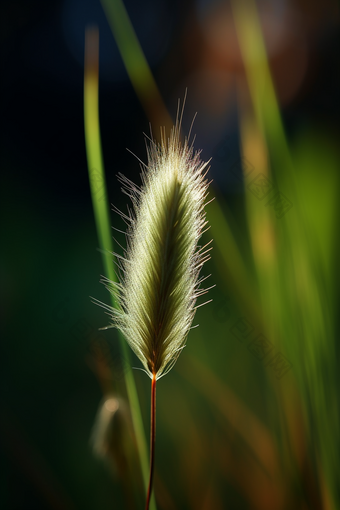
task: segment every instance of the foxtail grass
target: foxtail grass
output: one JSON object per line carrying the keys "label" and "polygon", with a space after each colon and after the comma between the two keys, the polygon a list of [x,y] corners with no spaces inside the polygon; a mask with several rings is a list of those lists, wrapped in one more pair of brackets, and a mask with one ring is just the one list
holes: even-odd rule
{"label": "foxtail grass", "polygon": [[128,224],[126,237],[127,247],[123,257],[118,256],[119,283],[104,277],[103,282],[116,301],[117,307],[101,304],[111,315],[111,326],[120,330],[131,348],[141,362],[144,370],[152,380],[151,391],[150,475],[146,505],[148,510],[152,487],[155,446],[156,381],[169,372],[176,362],[184,346],[195,315],[197,299],[209,290],[200,287],[205,278],[199,277],[202,266],[210,257],[210,242],[202,247],[198,246],[199,239],[206,228],[205,204],[208,192],[208,181],[206,177],[209,162],[202,162],[199,155],[186,138],[182,145],[180,139],[180,123],[178,119],[168,140],[163,129],[159,145],[151,139],[147,150],[148,164],[142,167],[142,186],[138,187],[123,175],[118,175],[124,191],[132,199],[133,209],[128,216],[117,210]]}

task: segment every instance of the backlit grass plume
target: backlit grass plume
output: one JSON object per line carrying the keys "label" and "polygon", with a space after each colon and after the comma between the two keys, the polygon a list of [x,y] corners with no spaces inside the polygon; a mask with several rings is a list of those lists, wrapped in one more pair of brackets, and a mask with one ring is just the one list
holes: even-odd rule
{"label": "backlit grass plume", "polygon": [[[112,316],[112,326],[120,329],[133,351],[139,358],[152,381],[151,430],[155,422],[155,386],[158,379],[172,368],[185,344],[195,314],[197,298],[208,290],[199,288],[203,280],[199,275],[202,266],[209,257],[210,248],[198,246],[198,242],[207,223],[204,208],[207,195],[208,182],[205,178],[208,168],[208,162],[202,162],[187,139],[181,145],[180,138],[180,122],[177,121],[168,140],[163,130],[160,145],[151,140],[147,149],[148,165],[142,166],[142,188],[138,187],[120,173],[119,179],[123,186],[123,190],[132,200],[133,210],[128,216],[120,213],[128,224],[127,245],[124,257],[117,257],[121,276],[119,282],[104,281],[110,292],[114,294],[118,308],[105,307]],[[153,460],[154,429],[151,433],[151,470],[147,509],[151,491]]]}
{"label": "backlit grass plume", "polygon": [[179,140],[179,126],[173,128],[168,144],[164,135],[160,146],[152,142],[148,149],[148,165],[142,172],[143,186],[139,188],[124,176],[119,176],[124,190],[132,199],[134,212],[128,217],[123,215],[124,219],[129,221],[125,258],[118,258],[122,276],[119,284],[105,280],[107,288],[114,294],[118,304],[117,308],[109,308],[112,315],[113,325],[120,329],[132,349],[141,361],[151,378],[155,375],[157,379],[171,369],[184,345],[195,314],[195,305],[197,297],[207,291],[199,288],[201,281],[199,274],[202,265],[210,256],[205,248],[197,249],[198,241],[206,224],[204,205],[208,184],[205,176],[208,163],[201,162],[198,153],[194,154],[186,139],[182,147]]}

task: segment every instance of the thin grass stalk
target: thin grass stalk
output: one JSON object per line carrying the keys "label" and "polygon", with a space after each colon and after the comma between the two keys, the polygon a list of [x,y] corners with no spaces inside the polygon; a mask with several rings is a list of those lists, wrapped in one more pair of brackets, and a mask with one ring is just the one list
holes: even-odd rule
{"label": "thin grass stalk", "polygon": [[151,390],[151,419],[150,424],[151,422],[150,429],[150,469],[149,482],[145,509],[149,510],[150,499],[152,492],[154,471],[155,455],[155,450],[156,428],[156,374],[154,374],[152,379]]}
{"label": "thin grass stalk", "polygon": [[[84,118],[86,151],[92,201],[98,237],[106,277],[113,281],[117,280],[112,261],[113,244],[112,242],[105,174],[102,155],[99,119],[98,98],[99,66],[99,31],[95,28],[86,30],[85,39],[85,64],[84,87]],[[129,362],[124,376],[136,439],[144,484],[147,490],[148,484],[148,464],[146,440],[137,392],[132,372]],[[119,332],[119,341],[124,359],[130,360],[130,352],[121,334]],[[111,299],[112,306],[116,308],[116,301],[112,294]],[[151,510],[156,510],[155,502],[151,501]],[[98,193],[98,182],[100,186],[100,193]]]}

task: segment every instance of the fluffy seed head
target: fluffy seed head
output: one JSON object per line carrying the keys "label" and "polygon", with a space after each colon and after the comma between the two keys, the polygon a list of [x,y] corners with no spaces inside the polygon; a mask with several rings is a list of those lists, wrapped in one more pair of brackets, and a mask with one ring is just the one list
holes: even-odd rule
{"label": "fluffy seed head", "polygon": [[207,247],[198,248],[198,241],[206,224],[204,205],[207,194],[208,182],[205,178],[208,164],[201,161],[199,155],[186,140],[182,146],[179,135],[180,127],[177,122],[171,133],[170,139],[166,140],[165,132],[159,145],[152,141],[147,148],[148,165],[142,168],[142,187],[140,188],[120,174],[119,179],[123,186],[123,191],[130,196],[133,204],[133,212],[126,216],[121,213],[128,224],[127,239],[127,248],[123,258],[118,258],[118,265],[120,269],[120,282],[115,283],[108,280],[104,281],[109,291],[114,294],[118,304],[117,308],[107,307],[112,318],[112,326],[119,328],[132,349],[141,361],[149,376],[159,378],[170,370],[176,361],[184,345],[196,311],[195,304],[197,297],[207,292],[199,287],[204,278],[198,279],[201,266],[210,258]]}

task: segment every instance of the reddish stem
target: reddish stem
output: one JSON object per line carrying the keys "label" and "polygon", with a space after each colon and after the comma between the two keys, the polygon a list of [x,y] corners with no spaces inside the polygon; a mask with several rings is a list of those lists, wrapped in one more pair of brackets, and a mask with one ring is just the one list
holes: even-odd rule
{"label": "reddish stem", "polygon": [[145,510],[149,510],[149,506],[152,490],[153,477],[154,467],[155,445],[156,418],[156,374],[153,374],[151,389],[151,420],[150,443],[150,474],[148,490],[146,502]]}

